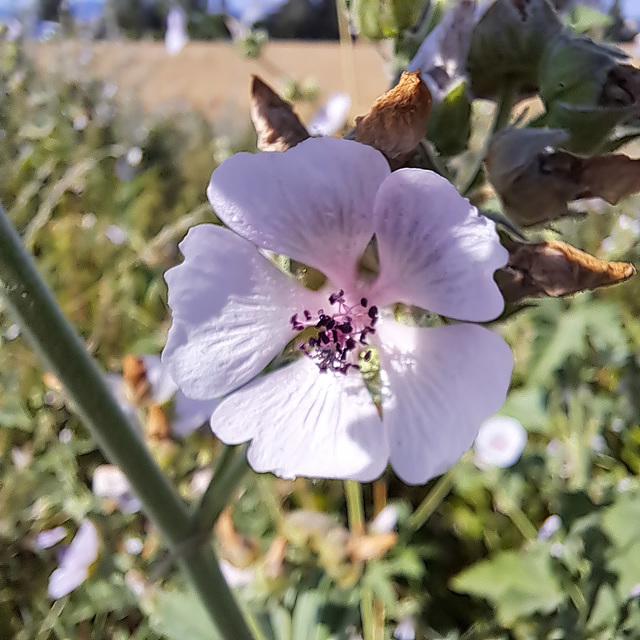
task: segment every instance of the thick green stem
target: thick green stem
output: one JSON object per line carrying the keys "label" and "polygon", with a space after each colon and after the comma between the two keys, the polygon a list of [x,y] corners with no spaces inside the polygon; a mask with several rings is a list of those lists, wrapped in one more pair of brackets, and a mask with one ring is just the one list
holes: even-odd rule
{"label": "thick green stem", "polygon": [[199,532],[209,533],[225,508],[230,503],[231,498],[239,483],[249,469],[246,458],[246,446],[231,447],[227,445],[222,453],[214,474],[192,517],[194,529]]}
{"label": "thick green stem", "polygon": [[187,545],[194,533],[188,509],[176,493],[151,456],[138,432],[124,414],[106,386],[102,372],[88,354],[83,344],[64,316],[0,206],[0,293],[26,333],[32,344],[64,386],[77,412],[107,458],[125,473],[134,491],[143,504],[144,510],[158,528],[171,550],[179,554],[179,562],[223,637],[229,640],[252,640],[252,636],[220,571],[216,557],[210,547]]}

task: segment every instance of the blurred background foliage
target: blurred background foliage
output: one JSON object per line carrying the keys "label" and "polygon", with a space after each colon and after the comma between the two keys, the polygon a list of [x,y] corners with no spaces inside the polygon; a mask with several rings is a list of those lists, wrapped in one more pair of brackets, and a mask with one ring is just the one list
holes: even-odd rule
{"label": "blurred background foliage", "polygon": [[[397,541],[387,553],[364,563],[348,552],[343,484],[330,481],[281,481],[269,475],[248,474],[226,520],[232,533],[219,531],[215,543],[222,559],[242,573],[231,578],[243,603],[268,640],[355,639],[361,598],[373,597],[385,611],[388,638],[408,616],[415,622],[418,638],[459,640],[576,640],[640,638],[640,285],[637,277],[622,285],[568,298],[534,301],[496,327],[513,347],[516,363],[511,392],[501,413],[519,419],[529,436],[522,456],[511,468],[478,468],[470,451],[448,474],[424,487],[405,487],[389,473],[385,480],[389,503],[398,508]],[[106,371],[119,373],[126,353],[160,353],[169,324],[163,272],[179,260],[176,244],[192,224],[216,220],[203,193],[211,172],[220,161],[238,149],[254,150],[253,136],[231,148],[223,132],[194,112],[153,120],[133,104],[121,101],[116,86],[86,76],[39,75],[23,44],[4,42],[0,51],[0,198],[65,312]],[[9,317],[0,307],[0,639],[112,639],[208,640],[215,637],[199,604],[171,570],[154,529],[141,513],[123,513],[112,500],[96,497],[91,489],[92,474],[104,459]],[[638,263],[640,251],[640,199],[636,195],[613,207],[594,200],[581,203],[582,215],[555,223],[550,233],[597,256]],[[56,548],[38,549],[36,534],[62,525],[68,541],[86,516],[97,525],[105,548],[89,580],[69,595],[52,603],[47,594],[47,579],[58,563]],[[221,449],[206,427],[184,439],[150,434],[147,412],[139,410],[150,449],[187,501],[196,501],[201,490],[198,476],[216,462]],[[486,103],[473,103],[474,132],[488,127]],[[416,18],[394,14],[395,27],[378,26],[399,33]],[[365,487],[366,520],[372,521],[375,488]],[[425,500],[429,517],[421,528],[413,510]],[[556,531],[539,530],[551,514],[561,517]],[[134,2],[122,3],[122,10],[137,11]],[[127,32],[137,33],[133,17]]]}

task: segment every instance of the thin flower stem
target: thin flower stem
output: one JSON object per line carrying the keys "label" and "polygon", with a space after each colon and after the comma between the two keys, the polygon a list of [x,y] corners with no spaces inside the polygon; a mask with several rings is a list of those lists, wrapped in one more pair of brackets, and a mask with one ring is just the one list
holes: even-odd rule
{"label": "thin flower stem", "polygon": [[492,123],[487,135],[481,152],[478,157],[476,164],[469,178],[459,190],[463,196],[467,196],[474,186],[480,174],[491,140],[495,133],[506,126],[509,122],[512,110],[517,100],[517,87],[514,83],[504,86]]}
{"label": "thin flower stem", "polygon": [[440,478],[409,519],[409,527],[415,531],[421,528],[446,497],[452,488],[454,479],[453,470],[450,470]]}
{"label": "thin flower stem", "polygon": [[157,527],[172,552],[180,550],[179,563],[223,638],[230,640],[254,640],[252,635],[221,573],[216,556],[210,547],[203,545],[185,545],[193,536],[192,522],[187,508],[151,456],[140,434],[123,413],[105,383],[103,373],[88,354],[84,345],[61,311],[5,214],[0,206],[0,294],[21,325],[34,348],[64,386],[74,408],[106,457],[124,472],[145,511]]}
{"label": "thin flower stem", "polygon": [[236,447],[226,446],[221,455],[218,465],[210,482],[195,510],[192,517],[195,531],[206,533],[210,532],[224,509],[229,504],[238,485],[249,469],[246,459],[246,447],[242,446]]}
{"label": "thin flower stem", "polygon": [[[365,523],[363,499],[362,486],[358,481],[348,480],[344,484],[350,533],[354,536],[359,536],[365,534]],[[374,603],[372,589],[368,586],[363,584],[360,591],[361,595],[361,615],[364,640],[375,640],[374,625]]]}
{"label": "thin flower stem", "polygon": [[349,528],[352,534],[358,536],[363,535],[365,531],[365,524],[363,500],[362,487],[358,481],[348,480],[345,483],[345,493],[347,505],[347,509],[349,524]]}

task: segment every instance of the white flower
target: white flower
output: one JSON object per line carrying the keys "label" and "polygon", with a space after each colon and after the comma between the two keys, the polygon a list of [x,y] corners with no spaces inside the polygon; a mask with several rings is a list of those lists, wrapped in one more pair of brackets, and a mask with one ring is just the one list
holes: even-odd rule
{"label": "white flower", "polygon": [[66,531],[61,525],[52,529],[43,531],[37,534],[34,541],[34,549],[47,549],[61,542],[66,536]]}
{"label": "white flower", "polygon": [[393,505],[388,505],[383,508],[370,524],[370,532],[373,534],[380,534],[389,533],[394,530],[398,520],[398,509]]}
{"label": "white flower", "polygon": [[[458,323],[427,329],[397,324],[392,311],[396,303],[415,305],[458,320],[484,321],[498,316],[504,304],[492,274],[507,261],[507,251],[500,245],[493,223],[480,215],[444,178],[423,169],[402,169],[391,174],[384,156],[370,147],[337,138],[312,138],[283,153],[236,154],[213,173],[207,193],[217,215],[233,230],[204,224],[191,229],[180,247],[186,260],[166,274],[173,320],[163,358],[173,378],[187,395],[204,400],[235,392],[220,403],[211,420],[212,429],[225,444],[252,441],[247,457],[256,472],[271,471],[283,477],[303,476],[371,480],[382,474],[389,460],[404,482],[420,484],[450,468],[471,444],[481,421],[502,406],[514,363],[509,348],[499,336],[477,325]],[[308,290],[278,269],[261,251],[286,255],[324,273],[328,283],[318,291]],[[370,357],[372,347],[378,350],[382,385],[381,418],[358,367]],[[253,380],[290,341],[308,356]],[[375,233],[380,264],[379,276],[367,280],[357,265]]]}
{"label": "white flower", "polygon": [[546,519],[543,523],[539,530],[538,535],[538,540],[546,540],[553,536],[562,526],[562,520],[559,515],[553,514]]}
{"label": "white flower", "polygon": [[95,495],[99,497],[108,498],[116,501],[120,510],[124,513],[137,513],[141,507],[140,501],[136,498],[131,489],[129,482],[123,472],[117,467],[113,465],[100,465],[95,469],[92,480],[92,490]]}
{"label": "white flower", "polygon": [[236,567],[224,559],[220,559],[219,562],[220,569],[228,585],[233,588],[239,588],[248,586],[255,580],[255,572],[251,567],[243,568]]}
{"label": "white flower", "polygon": [[169,12],[167,18],[167,27],[165,37],[165,47],[168,54],[173,56],[178,54],[188,42],[188,36],[186,27],[187,21],[186,15],[182,8],[175,6]]}
{"label": "white flower", "polygon": [[342,93],[335,93],[330,95],[325,104],[320,107],[309,123],[307,128],[310,134],[316,136],[331,136],[342,128],[346,121],[351,105],[351,100],[348,94]]}
{"label": "white flower", "polygon": [[510,467],[518,461],[527,442],[527,433],[518,420],[504,416],[495,416],[482,423],[474,443],[475,463],[481,468],[485,466],[496,466],[502,468]]}
{"label": "white flower", "polygon": [[50,597],[54,599],[60,598],[69,593],[82,584],[88,577],[90,568],[96,561],[98,557],[99,543],[98,533],[94,525],[88,520],[84,520],[63,556],[62,560],[58,568],[54,570],[49,579],[48,592]]}
{"label": "white flower", "polygon": [[415,640],[416,637],[415,626],[413,619],[409,617],[402,619],[394,631],[393,636],[395,640]]}
{"label": "white flower", "polygon": [[128,239],[129,235],[128,231],[121,227],[117,225],[112,224],[107,227],[104,234],[113,244],[117,245],[121,245],[125,243]]}

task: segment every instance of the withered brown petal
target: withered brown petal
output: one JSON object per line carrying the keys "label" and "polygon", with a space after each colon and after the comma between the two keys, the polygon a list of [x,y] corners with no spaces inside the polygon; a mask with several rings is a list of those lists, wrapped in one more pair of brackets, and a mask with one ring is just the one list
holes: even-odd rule
{"label": "withered brown petal", "polygon": [[589,197],[599,197],[612,204],[616,204],[619,200],[629,195],[640,192],[640,159],[632,159],[625,155],[612,154],[598,157],[588,158],[583,161],[581,181]]}
{"label": "withered brown petal", "polygon": [[506,267],[496,272],[496,279],[506,302],[513,303],[527,297],[539,297],[543,296],[558,297],[613,284],[624,281],[636,273],[635,267],[628,263],[603,261],[566,243],[559,241],[546,241],[541,243],[531,244],[510,241],[507,247],[509,251],[509,260]]}
{"label": "withered brown petal", "polygon": [[156,440],[160,441],[167,440],[170,436],[170,427],[168,419],[162,408],[158,404],[154,403],[149,408],[146,429],[146,436],[151,440]]}
{"label": "withered brown petal", "polygon": [[262,151],[284,151],[311,137],[290,104],[281,98],[257,75],[252,75],[250,113],[258,137],[257,147]]}
{"label": "withered brown petal", "polygon": [[123,360],[123,380],[129,386],[134,403],[140,403],[147,395],[150,390],[150,386],[146,376],[146,367],[143,360],[136,355],[126,354]]}
{"label": "withered brown petal", "polygon": [[375,100],[369,112],[364,116],[356,117],[355,140],[380,150],[389,160],[399,160],[406,157],[412,153],[426,134],[432,99],[429,91],[418,71],[409,73],[405,71],[396,86]]}
{"label": "withered brown petal", "polygon": [[348,552],[354,561],[366,561],[383,557],[389,549],[395,545],[397,541],[397,534],[393,532],[381,534],[355,536],[350,539],[348,545]]}

